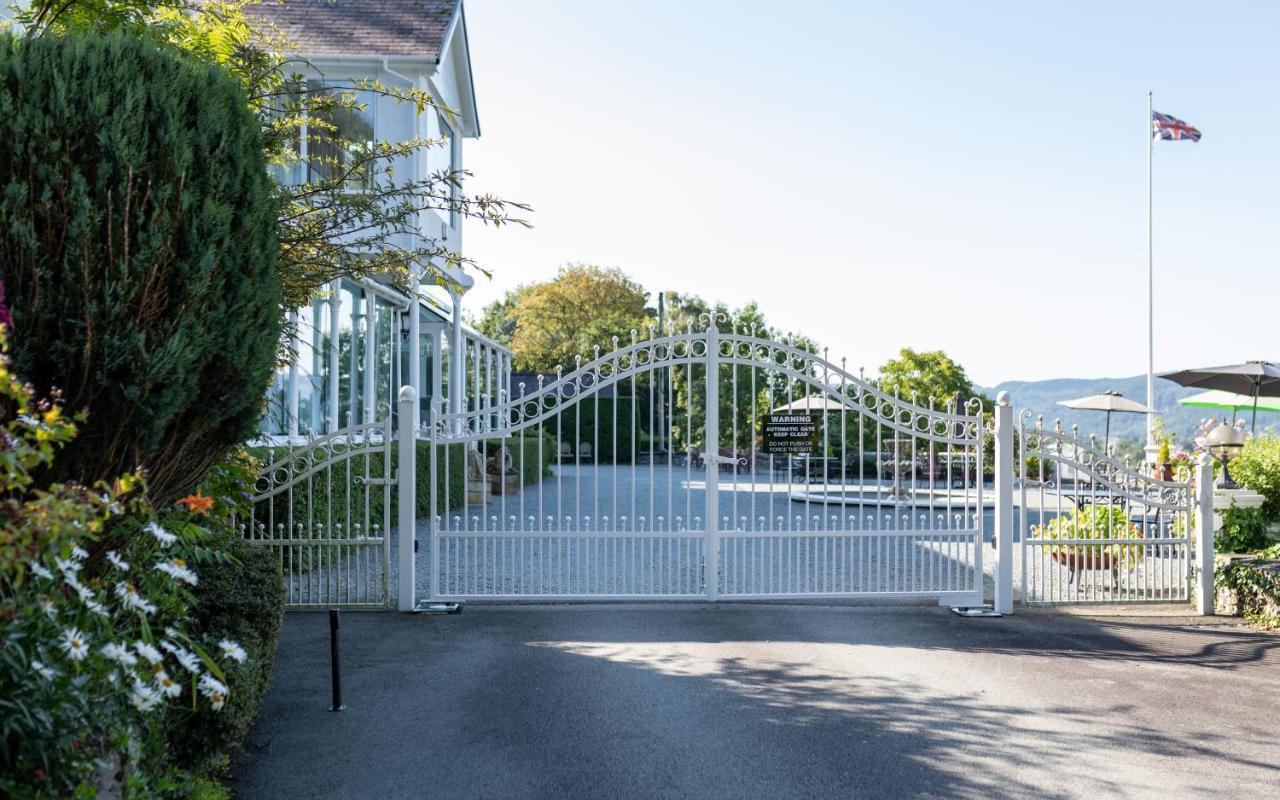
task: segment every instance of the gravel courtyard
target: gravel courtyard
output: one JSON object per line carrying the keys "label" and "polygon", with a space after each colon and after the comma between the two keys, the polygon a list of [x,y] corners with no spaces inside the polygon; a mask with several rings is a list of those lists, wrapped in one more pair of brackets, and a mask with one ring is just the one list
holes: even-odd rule
{"label": "gravel courtyard", "polygon": [[1198,625],[1179,617],[1091,618],[1025,612],[1006,619],[960,619],[938,608],[737,605],[469,607],[459,616],[409,616],[383,612],[345,614],[342,625],[347,712],[329,713],[328,627],[323,613],[293,613],[287,617],[273,681],[246,753],[236,761],[233,792],[243,798],[510,798],[1043,797],[1268,798],[1280,787],[1280,741],[1273,735],[1280,708],[1280,637],[1224,624]]}

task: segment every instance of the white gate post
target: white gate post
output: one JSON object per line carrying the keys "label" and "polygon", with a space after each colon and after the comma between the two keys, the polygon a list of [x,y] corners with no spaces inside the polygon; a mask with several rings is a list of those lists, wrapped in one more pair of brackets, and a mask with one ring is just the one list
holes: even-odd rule
{"label": "white gate post", "polygon": [[416,528],[416,432],[412,422],[418,401],[417,391],[412,385],[404,385],[398,393],[398,465],[396,476],[398,495],[397,528],[398,534],[398,609],[403,612],[411,612],[415,608],[416,587],[415,583],[416,573],[415,550]]}
{"label": "white gate post", "polygon": [[994,533],[997,553],[994,587],[994,610],[1003,614],[1011,614],[1013,609],[1013,572],[1012,568],[1013,552],[1012,540],[1013,526],[1013,474],[1014,468],[1013,445],[1013,410],[1008,392],[999,392],[995,409],[995,453],[994,476],[995,502],[995,529]]}
{"label": "white gate post", "polygon": [[1197,610],[1200,615],[1213,615],[1215,611],[1216,588],[1215,581],[1213,502],[1213,473],[1212,460],[1207,453],[1202,453],[1199,458],[1196,470],[1195,495],[1196,533],[1198,564],[1198,587]]}
{"label": "white gate post", "polygon": [[718,459],[719,453],[718,436],[719,418],[718,383],[719,349],[715,313],[713,309],[708,323],[705,392],[706,411],[705,415],[704,460],[706,472],[706,499],[705,508],[707,532],[705,546],[707,550],[705,562],[706,593],[709,600],[715,601],[718,596],[719,519],[718,502]]}

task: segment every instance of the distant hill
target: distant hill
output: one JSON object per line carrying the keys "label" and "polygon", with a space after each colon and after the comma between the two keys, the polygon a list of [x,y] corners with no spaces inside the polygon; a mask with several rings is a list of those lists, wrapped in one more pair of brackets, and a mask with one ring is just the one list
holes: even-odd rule
{"label": "distant hill", "polygon": [[[1078,425],[1082,435],[1095,434],[1101,439],[1106,416],[1104,412],[1077,410],[1058,405],[1059,401],[1079,398],[1109,390],[1117,391],[1126,397],[1142,402],[1146,400],[1146,376],[1123,378],[1081,379],[1064,378],[1035,381],[1009,381],[982,390],[992,398],[1000,391],[1009,391],[1015,409],[1029,408],[1038,415],[1043,415],[1047,426],[1055,419],[1061,419],[1064,426]],[[1180,444],[1188,444],[1194,429],[1201,419],[1210,416],[1230,415],[1229,411],[1201,408],[1191,408],[1178,405],[1176,400],[1203,390],[1180,387],[1169,381],[1156,378],[1156,406],[1166,427],[1175,433]],[[1113,413],[1111,417],[1111,436],[1145,442],[1145,414]],[[1258,431],[1268,428],[1280,430],[1280,413],[1260,413],[1258,417]],[[1243,411],[1239,414],[1248,421],[1251,412]]]}

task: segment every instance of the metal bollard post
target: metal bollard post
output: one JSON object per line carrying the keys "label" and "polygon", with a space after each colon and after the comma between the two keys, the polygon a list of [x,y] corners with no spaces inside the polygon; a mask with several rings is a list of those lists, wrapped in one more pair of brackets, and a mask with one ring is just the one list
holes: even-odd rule
{"label": "metal bollard post", "polygon": [[342,701],[342,694],[339,649],[339,609],[331,608],[329,612],[331,655],[332,704],[329,710],[335,712],[343,711],[347,708]]}

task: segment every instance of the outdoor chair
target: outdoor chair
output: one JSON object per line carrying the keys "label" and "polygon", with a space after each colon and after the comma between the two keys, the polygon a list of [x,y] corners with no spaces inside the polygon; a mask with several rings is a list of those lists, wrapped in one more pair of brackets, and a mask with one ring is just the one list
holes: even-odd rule
{"label": "outdoor chair", "polygon": [[585,463],[593,463],[594,455],[592,445],[588,442],[580,442],[578,448],[578,461]]}

